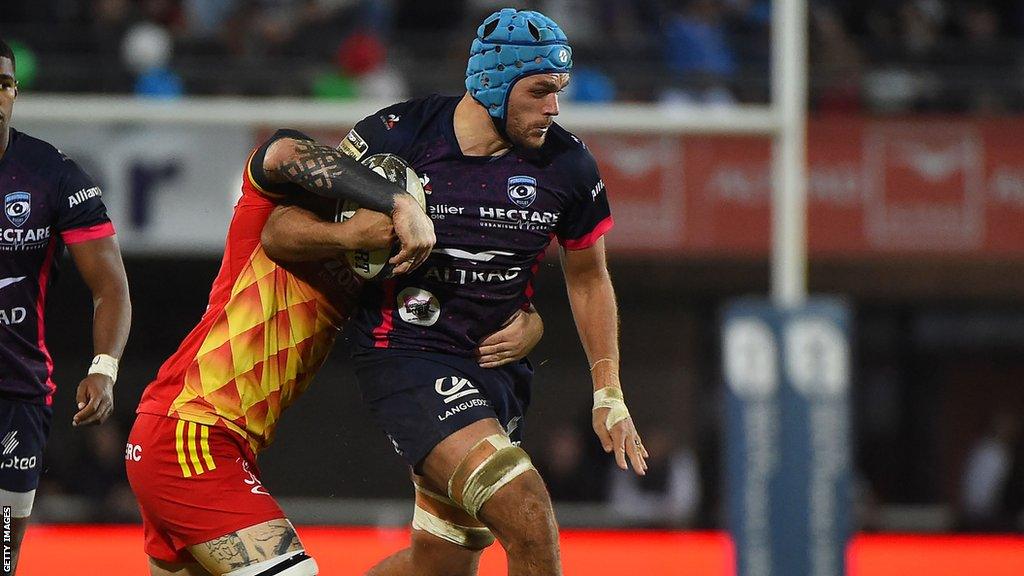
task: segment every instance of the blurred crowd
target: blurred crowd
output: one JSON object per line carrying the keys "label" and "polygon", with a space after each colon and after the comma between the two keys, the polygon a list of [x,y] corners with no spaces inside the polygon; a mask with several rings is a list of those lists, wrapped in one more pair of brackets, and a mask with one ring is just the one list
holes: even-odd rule
{"label": "blurred crowd", "polygon": [[[432,2],[409,0],[6,0],[0,34],[15,42],[29,69],[20,71],[23,83],[41,91],[138,93],[162,98],[190,94],[290,95],[340,99],[366,97],[388,100],[429,92],[458,90],[472,31],[486,14],[509,3],[490,0],[448,0]],[[1023,109],[1024,4],[1010,0],[811,0],[812,106],[823,111],[925,112],[948,111],[996,113]],[[766,0],[527,0],[517,6],[542,10],[561,24],[575,46],[577,67],[569,98],[586,101],[646,101],[719,104],[768,101],[770,1]]]}

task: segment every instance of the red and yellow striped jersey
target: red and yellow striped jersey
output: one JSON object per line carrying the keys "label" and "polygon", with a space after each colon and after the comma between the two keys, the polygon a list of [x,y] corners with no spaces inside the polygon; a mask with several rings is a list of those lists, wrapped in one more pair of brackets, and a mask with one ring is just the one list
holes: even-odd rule
{"label": "red and yellow striped jersey", "polygon": [[[281,412],[303,393],[331,349],[338,330],[349,315],[361,284],[346,266],[336,261],[281,265],[268,258],[259,242],[263,226],[279,199],[286,197],[332,220],[335,202],[314,197],[294,187],[269,190],[270,186],[260,184],[261,178],[248,163],[243,178],[242,195],[234,210],[220,270],[212,286],[208,308],[197,325],[163,366],[145,391],[136,412],[166,416],[200,424],[222,426],[242,435],[256,453],[271,443]],[[265,150],[274,137],[250,156],[250,164],[260,150]]]}

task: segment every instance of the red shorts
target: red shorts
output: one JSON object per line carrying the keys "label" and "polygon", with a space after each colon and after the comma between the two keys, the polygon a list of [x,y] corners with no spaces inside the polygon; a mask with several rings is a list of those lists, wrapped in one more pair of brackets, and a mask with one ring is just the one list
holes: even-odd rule
{"label": "red shorts", "polygon": [[129,435],[126,450],[126,465],[128,480],[139,504],[144,526],[145,551],[151,558],[178,563],[195,561],[186,548],[257,524],[284,517],[284,513],[262,484],[253,452],[242,437],[230,430],[149,414],[139,414]]}

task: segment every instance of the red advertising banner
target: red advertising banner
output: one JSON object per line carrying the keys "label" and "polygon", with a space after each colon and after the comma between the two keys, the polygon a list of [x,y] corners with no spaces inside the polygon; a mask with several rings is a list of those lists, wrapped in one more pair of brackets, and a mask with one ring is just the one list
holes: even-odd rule
{"label": "red advertising banner", "polygon": [[[993,121],[815,119],[809,126],[808,241],[812,256],[843,257],[881,255],[978,255],[994,257],[1024,256],[1024,139],[1024,118]],[[611,249],[639,252],[670,252],[684,256],[767,256],[769,250],[771,199],[770,142],[765,138],[688,136],[583,135],[597,158],[610,195],[617,225],[608,239]]]}
{"label": "red advertising banner", "polygon": [[[730,576],[735,573],[733,547],[729,535],[720,532],[619,531],[562,530],[561,549],[565,574],[595,576],[678,576]],[[848,548],[847,559],[849,576],[962,576],[966,574],[990,576],[1018,576],[1024,572],[1024,540],[1019,536],[872,535],[857,535]],[[30,525],[21,554],[19,573],[31,575],[63,575],[68,574],[126,576],[147,573],[140,525]],[[381,559],[408,545],[408,529],[392,528],[322,527],[298,526],[298,533],[308,551],[316,558],[322,575],[362,574]],[[500,576],[508,573],[504,553],[496,544],[483,554],[479,572],[481,576]]]}

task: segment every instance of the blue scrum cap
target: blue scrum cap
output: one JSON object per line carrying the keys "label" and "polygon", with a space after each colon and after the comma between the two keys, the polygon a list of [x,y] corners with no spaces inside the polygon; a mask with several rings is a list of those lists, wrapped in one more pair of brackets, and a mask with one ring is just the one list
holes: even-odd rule
{"label": "blue scrum cap", "polygon": [[487,17],[477,31],[477,36],[472,43],[466,77],[466,87],[472,97],[484,106],[500,130],[504,131],[509,95],[515,82],[526,76],[543,73],[568,73],[572,66],[572,50],[564,33],[553,20],[536,11],[521,11],[511,8],[505,8]]}

